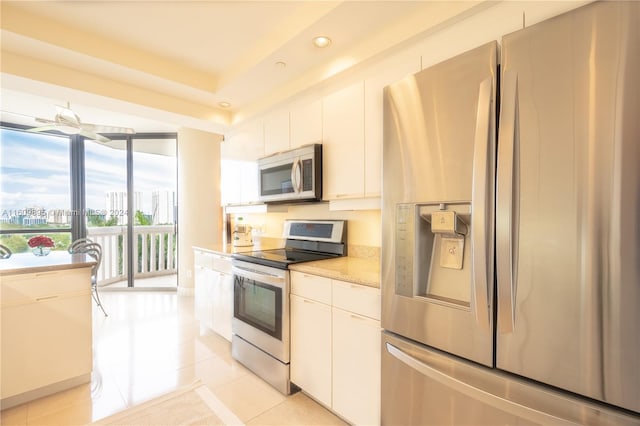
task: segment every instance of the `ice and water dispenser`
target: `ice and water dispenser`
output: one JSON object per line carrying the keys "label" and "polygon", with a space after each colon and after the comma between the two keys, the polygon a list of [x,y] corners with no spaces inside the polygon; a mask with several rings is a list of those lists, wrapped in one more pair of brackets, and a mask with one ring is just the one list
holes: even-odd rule
{"label": "ice and water dispenser", "polygon": [[471,207],[469,203],[441,203],[423,204],[410,203],[396,205],[396,252],[396,294],[409,297],[423,297],[430,301],[468,309],[470,305],[471,289]]}

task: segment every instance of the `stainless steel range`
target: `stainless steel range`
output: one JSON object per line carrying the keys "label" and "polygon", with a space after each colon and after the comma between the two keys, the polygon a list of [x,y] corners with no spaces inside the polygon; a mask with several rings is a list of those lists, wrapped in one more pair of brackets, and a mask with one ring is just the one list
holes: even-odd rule
{"label": "stainless steel range", "polygon": [[288,269],[291,264],[343,256],[347,254],[346,236],[347,222],[340,220],[286,220],[284,226],[285,248],[278,249],[248,252],[233,255],[234,295],[234,316],[232,322],[232,356],[284,394],[290,394],[292,390],[289,378],[290,346],[289,303],[290,282]]}

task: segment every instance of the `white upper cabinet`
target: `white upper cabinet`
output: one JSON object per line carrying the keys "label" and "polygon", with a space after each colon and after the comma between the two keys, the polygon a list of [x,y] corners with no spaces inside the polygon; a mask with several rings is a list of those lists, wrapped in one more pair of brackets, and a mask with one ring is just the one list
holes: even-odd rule
{"label": "white upper cabinet", "polygon": [[264,131],[262,120],[240,124],[225,136],[225,140],[221,145],[221,204],[249,203],[258,201],[258,169],[255,161],[264,155]]}
{"label": "white upper cabinet", "polygon": [[229,159],[249,161],[253,161],[264,156],[264,125],[262,120],[257,120],[251,122],[239,124],[225,135],[224,141],[221,145],[221,154],[222,158]]}
{"label": "white upper cabinet", "polygon": [[247,161],[229,160],[223,159],[221,162],[221,205],[236,204],[244,204],[256,202],[259,196],[258,185],[258,169],[256,161]]}
{"label": "white upper cabinet", "polygon": [[327,96],[323,100],[323,199],[332,200],[364,197],[364,82],[360,81]]}
{"label": "white upper cabinet", "polygon": [[290,112],[290,145],[292,149],[305,145],[313,143],[321,142],[323,138],[322,125],[322,100],[320,99],[313,102],[300,102],[292,105]]}
{"label": "white upper cabinet", "polygon": [[264,155],[268,155],[290,149],[290,120],[289,111],[285,110],[281,110],[268,115],[264,120]]}

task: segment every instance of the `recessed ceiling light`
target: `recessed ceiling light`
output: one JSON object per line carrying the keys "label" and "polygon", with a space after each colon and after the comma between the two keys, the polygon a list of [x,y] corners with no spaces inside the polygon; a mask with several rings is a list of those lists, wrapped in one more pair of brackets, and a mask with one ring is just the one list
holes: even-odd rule
{"label": "recessed ceiling light", "polygon": [[325,36],[318,36],[313,39],[313,42],[315,46],[319,48],[323,48],[329,46],[332,42],[330,38]]}
{"label": "recessed ceiling light", "polygon": [[286,62],[282,61],[277,61],[276,63],[275,61],[275,66],[279,68],[285,68],[287,66]]}
{"label": "recessed ceiling light", "polygon": [[222,108],[228,108],[232,105],[228,102],[227,102],[221,101],[223,102],[219,102],[218,105]]}

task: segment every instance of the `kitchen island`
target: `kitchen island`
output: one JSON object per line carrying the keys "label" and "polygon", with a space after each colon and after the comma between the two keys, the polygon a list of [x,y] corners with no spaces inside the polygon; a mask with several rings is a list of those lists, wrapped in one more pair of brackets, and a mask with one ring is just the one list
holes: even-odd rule
{"label": "kitchen island", "polygon": [[92,331],[91,268],[96,262],[84,254],[70,254],[65,251],[53,251],[49,256],[37,257],[30,253],[19,253],[0,261],[1,368],[0,405],[4,409],[82,384],[90,382],[92,367]]}

